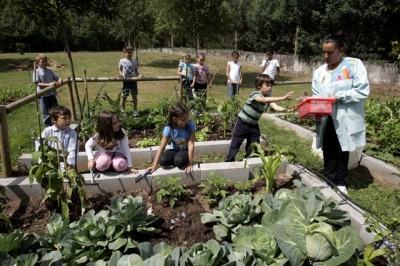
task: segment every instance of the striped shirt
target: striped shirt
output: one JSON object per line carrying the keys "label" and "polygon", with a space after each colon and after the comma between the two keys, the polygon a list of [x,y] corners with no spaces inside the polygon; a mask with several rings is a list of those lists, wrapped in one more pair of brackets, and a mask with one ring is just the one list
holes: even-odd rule
{"label": "striped shirt", "polygon": [[261,116],[264,111],[268,106],[268,103],[261,103],[254,100],[258,97],[267,97],[262,95],[260,91],[253,91],[250,96],[247,100],[246,103],[241,111],[238,116],[240,119],[247,123],[254,125],[258,124],[258,122]]}

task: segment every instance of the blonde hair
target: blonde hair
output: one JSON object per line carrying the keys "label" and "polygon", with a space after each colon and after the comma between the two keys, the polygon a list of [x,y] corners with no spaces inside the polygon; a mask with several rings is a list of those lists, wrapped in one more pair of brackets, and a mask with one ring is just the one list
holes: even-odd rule
{"label": "blonde hair", "polygon": [[37,54],[35,58],[36,62],[39,62],[41,60],[48,60],[47,56],[46,56],[42,53],[38,53],[40,54]]}

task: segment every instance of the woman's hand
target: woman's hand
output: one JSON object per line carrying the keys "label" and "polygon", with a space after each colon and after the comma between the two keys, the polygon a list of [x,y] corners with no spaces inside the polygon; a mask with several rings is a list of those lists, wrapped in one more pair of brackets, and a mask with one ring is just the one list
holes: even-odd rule
{"label": "woman's hand", "polygon": [[129,168],[127,169],[129,173],[137,174],[139,171],[136,169],[131,167],[127,167]]}
{"label": "woman's hand", "polygon": [[89,160],[88,165],[88,169],[90,170],[94,170],[95,164],[95,163],[94,159],[90,159],[92,160]]}

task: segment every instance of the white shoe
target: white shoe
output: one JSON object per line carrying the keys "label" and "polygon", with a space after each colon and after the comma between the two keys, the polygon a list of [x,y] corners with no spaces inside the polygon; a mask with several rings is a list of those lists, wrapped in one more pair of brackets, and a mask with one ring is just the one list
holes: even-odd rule
{"label": "white shoe", "polygon": [[133,110],[135,111],[133,113],[134,117],[139,117],[139,114],[137,110]]}
{"label": "white shoe", "polygon": [[337,186],[337,188],[342,194],[347,195],[348,195],[348,190],[347,192],[346,186]]}

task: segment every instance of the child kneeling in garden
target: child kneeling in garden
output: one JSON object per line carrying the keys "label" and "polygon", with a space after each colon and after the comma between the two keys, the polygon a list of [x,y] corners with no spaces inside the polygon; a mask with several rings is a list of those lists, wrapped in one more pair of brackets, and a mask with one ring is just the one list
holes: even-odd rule
{"label": "child kneeling in garden", "polygon": [[[109,111],[103,111],[99,113],[96,131],[96,133],[86,142],[85,147],[88,159],[88,169],[92,170],[96,169],[101,172],[105,171],[111,168],[118,172],[121,172],[126,170],[130,173],[138,173],[138,170],[132,168],[132,162],[128,138],[124,129],[120,127],[120,123],[118,117],[113,113]],[[93,154],[93,149],[94,145],[98,147],[95,157]]]}
{"label": "child kneeling in garden", "polygon": [[[196,127],[193,121],[189,120],[190,110],[182,103],[178,102],[171,107],[168,118],[168,125],[164,127],[162,141],[155,157],[153,165],[147,169],[152,173],[156,170],[158,164],[163,167],[167,167],[173,165],[184,171],[185,169],[185,173],[189,173],[192,171],[192,167],[194,152],[195,133]],[[164,152],[168,142],[171,141],[171,149]]]}

